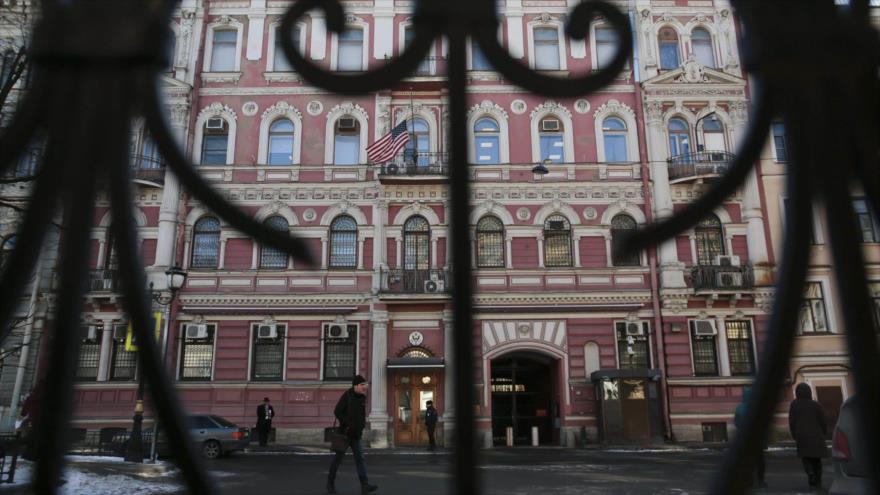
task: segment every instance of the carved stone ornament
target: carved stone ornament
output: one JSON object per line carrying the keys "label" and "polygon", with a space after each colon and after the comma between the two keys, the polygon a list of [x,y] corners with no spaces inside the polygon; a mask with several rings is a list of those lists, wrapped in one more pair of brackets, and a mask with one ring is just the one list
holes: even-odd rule
{"label": "carved stone ornament", "polygon": [[589,102],[585,99],[578,99],[574,104],[575,111],[580,114],[585,114],[589,111],[591,107]]}
{"label": "carved stone ornament", "polygon": [[313,221],[316,217],[316,213],[314,209],[310,208],[307,208],[303,213],[303,218],[308,221]]}
{"label": "carved stone ornament", "polygon": [[657,122],[662,123],[663,117],[663,106],[662,102],[658,101],[647,101],[644,106],[645,111],[648,122]]}
{"label": "carved stone ornament", "polygon": [[489,100],[483,100],[480,104],[472,106],[468,113],[468,117],[470,117],[476,113],[483,114],[490,114],[503,119],[508,119],[508,114],[504,109],[495,103]]}
{"label": "carved stone ornament", "polygon": [[512,101],[510,105],[511,111],[515,114],[520,115],[526,112],[527,108],[527,105],[525,101],[520,99],[517,99]]}
{"label": "carved stone ornament", "polygon": [[347,213],[349,209],[353,207],[352,203],[346,200],[344,200],[338,204],[338,207],[341,213]]}
{"label": "carved stone ornament", "polygon": [[610,99],[600,106],[594,113],[594,118],[610,114],[624,114],[633,118],[635,118],[635,113],[629,106],[614,99]]}
{"label": "carved stone ornament", "polygon": [[418,331],[414,331],[410,333],[408,339],[409,343],[413,346],[419,346],[424,342],[424,337],[422,333]]}
{"label": "carved stone ornament", "polygon": [[259,108],[257,103],[253,101],[247,101],[242,106],[242,113],[249,117],[254,116],[258,112]]}
{"label": "carved stone ornament", "polygon": [[215,102],[201,110],[198,116],[198,119],[205,117],[220,115],[227,117],[233,120],[237,121],[237,116],[233,109],[219,102]]}
{"label": "carved stone ornament", "polygon": [[412,203],[411,207],[414,213],[419,214],[425,207],[425,206],[421,201],[417,200]]}
{"label": "carved stone ornament", "polygon": [[549,23],[549,22],[554,20],[555,19],[550,13],[546,12],[543,12],[534,18],[536,19],[534,20],[539,21],[545,23]]}
{"label": "carved stone ornament", "polygon": [[334,119],[339,116],[350,114],[355,114],[361,117],[365,120],[369,120],[369,116],[365,109],[360,106],[350,101],[345,101],[331,108],[327,113],[327,119]]}
{"label": "carved stone ornament", "polygon": [[517,217],[521,220],[527,220],[531,217],[531,213],[529,209],[524,207],[522,207],[517,210]]}
{"label": "carved stone ornament", "polygon": [[276,201],[277,202],[273,202],[270,206],[270,210],[272,214],[276,214],[286,207],[287,206],[283,203]]}
{"label": "carved stone ornament", "polygon": [[323,103],[317,100],[313,100],[308,103],[307,107],[307,111],[310,115],[315,116],[320,115],[323,111]]}
{"label": "carved stone ornament", "polygon": [[525,337],[529,335],[530,334],[532,330],[532,326],[529,324],[523,323],[518,326],[517,329],[521,337]]}
{"label": "carved stone ornament", "polygon": [[530,114],[530,118],[534,119],[537,115],[545,113],[553,113],[571,118],[571,112],[566,107],[555,101],[551,100],[548,100],[534,108]]}
{"label": "carved stone ornament", "polygon": [[729,104],[729,113],[731,117],[734,121],[743,122],[747,121],[748,115],[748,107],[745,101],[734,101]]}
{"label": "carved stone ornament", "polygon": [[224,26],[229,25],[233,22],[233,19],[228,15],[224,15],[219,16],[215,21],[215,24],[224,25]]}
{"label": "carved stone ornament", "polygon": [[697,61],[692,54],[683,64],[683,73],[675,79],[676,82],[695,83],[702,83],[709,82],[708,76],[705,72],[704,66]]}
{"label": "carved stone ornament", "polygon": [[597,210],[593,207],[586,207],[583,211],[583,215],[585,219],[590,220],[597,218]]}
{"label": "carved stone ornament", "polygon": [[293,114],[296,118],[301,120],[302,116],[300,111],[285,101],[279,101],[265,110],[262,115],[263,120],[274,117]]}

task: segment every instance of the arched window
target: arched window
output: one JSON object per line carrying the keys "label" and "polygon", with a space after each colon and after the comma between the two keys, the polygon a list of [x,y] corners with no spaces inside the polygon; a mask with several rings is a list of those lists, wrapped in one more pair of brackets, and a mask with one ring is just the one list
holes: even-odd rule
{"label": "arched window", "polygon": [[342,32],[338,38],[338,49],[337,70],[342,71],[360,71],[364,70],[363,63],[364,39],[364,31],[359,28],[349,28]]}
{"label": "arched window", "polygon": [[220,236],[220,224],[219,220],[213,217],[204,217],[197,221],[193,229],[192,268],[216,268],[219,264]]}
{"label": "arched window", "polygon": [[602,122],[605,159],[606,162],[628,162],[627,151],[627,130],[625,122],[621,119],[617,117],[608,117]]}
{"label": "arched window", "polygon": [[538,70],[560,70],[559,30],[555,27],[537,27],[533,29],[534,43],[534,54],[535,60],[534,67]]}
{"label": "arched window", "polygon": [[553,163],[564,163],[564,130],[562,121],[554,116],[548,116],[541,119],[539,126],[540,161],[549,160]]}
{"label": "arched window", "polygon": [[400,353],[400,357],[407,358],[421,358],[421,359],[433,357],[432,353],[428,350],[422,347],[409,347]]}
{"label": "arched window", "polygon": [[284,118],[276,120],[272,123],[269,129],[268,144],[268,165],[289,165],[293,164],[294,135],[294,125],[290,120]]}
{"label": "arched window", "polygon": [[351,216],[339,216],[333,220],[330,227],[329,246],[329,268],[356,268],[357,264],[357,238],[358,234],[356,221]]}
{"label": "arched window", "polygon": [[659,31],[658,39],[660,58],[660,69],[669,70],[676,69],[680,66],[679,45],[679,41],[677,33],[672,27],[664,27]]}
{"label": "arched window", "polygon": [[697,255],[697,263],[700,265],[714,265],[716,257],[724,254],[724,238],[722,224],[718,217],[711,213],[710,215],[698,223],[694,230]]}
{"label": "arched window", "polygon": [[673,118],[669,120],[668,125],[670,156],[674,156],[685,155],[691,152],[689,141],[689,127],[687,122],[680,118]]}
{"label": "arched window", "polygon": [[613,59],[617,49],[618,43],[618,39],[616,31],[610,27],[597,27],[595,30],[595,44],[597,60],[595,66],[598,70],[609,65]]}
{"label": "arched window", "polygon": [[405,144],[404,153],[405,163],[410,164],[415,164],[419,166],[426,166],[431,164],[430,149],[430,133],[428,124],[424,119],[418,118],[407,120],[407,128],[410,135],[410,140]]}
{"label": "arched window", "polygon": [[412,216],[404,223],[403,262],[403,268],[406,270],[426,270],[430,268],[430,227],[428,222],[423,216]]}
{"label": "arched window", "polygon": [[[261,246],[260,255],[260,268],[273,269],[285,269],[288,265],[288,255],[284,251],[268,246]],[[272,229],[282,232],[289,232],[289,225],[286,219],[280,216],[273,216],[268,218],[264,221],[264,225]]]}
{"label": "arched window", "polygon": [[338,119],[334,127],[334,159],[333,163],[339,165],[351,165],[358,164],[360,160],[360,124],[357,119],[351,116],[343,116]]}
{"label": "arched window", "polygon": [[0,267],[4,266],[7,261],[11,255],[17,243],[17,235],[10,235],[5,239],[0,247]]}
{"label": "arched window", "polygon": [[547,218],[544,224],[544,254],[546,267],[563,267],[572,266],[572,248],[571,229],[569,221],[562,215],[554,214]]}
{"label": "arched window", "polygon": [[637,227],[636,221],[628,215],[624,214],[619,214],[612,218],[611,225],[612,249],[612,264],[615,266],[636,266],[640,265],[640,257],[638,252],[625,255],[621,255],[616,253],[618,247],[628,233],[635,231]]}
{"label": "arched window", "polygon": [[150,133],[145,130],[143,134],[142,146],[140,155],[137,157],[137,168],[142,169],[159,169],[163,167],[162,159],[155,141],[150,134]]}
{"label": "arched window", "polygon": [[711,68],[715,68],[715,59],[712,38],[709,32],[703,28],[697,28],[692,31],[691,37],[693,53],[696,60],[702,65]]}
{"label": "arched window", "polygon": [[205,124],[202,142],[201,157],[201,165],[225,165],[227,161],[229,126],[225,119],[218,117],[208,118]]}
{"label": "arched window", "polygon": [[500,133],[500,129],[497,122],[493,118],[486,117],[478,119],[474,126],[474,148],[475,160],[477,164],[498,164],[500,161],[500,141],[499,137]]}
{"label": "arched window", "polygon": [[504,230],[503,223],[497,218],[493,216],[487,216],[480,219],[476,228],[476,253],[477,267],[484,268],[494,268],[498,267],[502,268],[505,266],[504,253]]}
{"label": "arched window", "polygon": [[722,151],[726,150],[726,147],[724,135],[724,128],[722,123],[714,114],[702,121],[703,143],[703,149],[710,151]]}
{"label": "arched window", "polygon": [[211,52],[211,59],[210,72],[230,72],[235,70],[236,53],[238,32],[233,29],[215,29],[213,33]]}

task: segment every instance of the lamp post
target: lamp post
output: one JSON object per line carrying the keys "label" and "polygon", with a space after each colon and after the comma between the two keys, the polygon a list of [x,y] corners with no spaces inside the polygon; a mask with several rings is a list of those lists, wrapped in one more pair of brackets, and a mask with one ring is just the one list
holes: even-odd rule
{"label": "lamp post", "polygon": [[[167,353],[167,345],[169,329],[169,319],[171,306],[178,292],[184,285],[187,273],[178,266],[173,266],[165,272],[166,278],[166,286],[170,294],[158,293],[153,293],[153,282],[150,283],[149,292],[149,297],[151,301],[163,307],[163,322],[161,348],[163,365],[164,365]],[[142,431],[144,384],[143,373],[140,373],[138,381],[138,388],[131,436],[129,440],[125,460],[129,462],[143,462],[143,446]],[[158,433],[158,421],[154,421],[154,425],[151,443],[151,460],[155,463],[156,455],[156,444]]]}
{"label": "lamp post", "polygon": [[553,163],[551,162],[553,161],[548,158],[537,164],[532,168],[532,172],[541,176],[545,175],[550,172],[546,165]]}
{"label": "lamp post", "polygon": [[697,152],[703,151],[704,145],[700,143],[698,128],[701,121],[711,117],[713,120],[717,118],[715,110],[703,116],[698,119],[695,123],[694,129],[695,133],[697,148]]}

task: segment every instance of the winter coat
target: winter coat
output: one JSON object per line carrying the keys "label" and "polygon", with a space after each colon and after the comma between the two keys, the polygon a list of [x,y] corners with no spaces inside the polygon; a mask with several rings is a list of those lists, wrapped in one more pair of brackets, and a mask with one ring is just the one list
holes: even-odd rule
{"label": "winter coat", "polygon": [[[734,414],[734,424],[737,430],[737,434],[744,430],[745,426],[747,407],[752,392],[750,388],[744,388],[742,396],[742,402],[736,406]],[[762,448],[765,449],[768,447],[768,439],[771,432],[769,428],[762,444]]]}
{"label": "winter coat", "polygon": [[[271,424],[272,419],[275,415],[273,405],[268,405],[262,404],[257,407],[257,425],[267,424]],[[266,413],[265,409],[267,406],[269,409],[269,420],[266,419]]]}
{"label": "winter coat", "polygon": [[437,410],[433,407],[428,407],[425,413],[425,423],[427,427],[432,427],[436,426],[438,419]]}
{"label": "winter coat", "polygon": [[340,398],[334,410],[334,414],[337,419],[350,438],[361,438],[364,429],[366,425],[366,396],[355,392],[353,388],[346,391]]}
{"label": "winter coat", "polygon": [[796,399],[791,402],[789,413],[789,426],[791,434],[796,442],[798,458],[820,458],[829,456],[825,440],[827,433],[827,425],[824,412],[821,405],[813,400],[810,386],[805,383],[801,383],[796,388]]}

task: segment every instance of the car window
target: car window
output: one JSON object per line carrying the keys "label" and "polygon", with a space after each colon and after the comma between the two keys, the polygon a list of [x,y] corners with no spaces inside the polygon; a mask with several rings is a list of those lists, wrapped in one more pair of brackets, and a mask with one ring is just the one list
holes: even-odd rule
{"label": "car window", "polygon": [[204,429],[217,428],[216,424],[207,416],[193,416],[189,418],[189,423],[191,428]]}
{"label": "car window", "polygon": [[211,416],[211,419],[221,426],[221,427],[232,428],[236,428],[237,426],[229,421],[223,418],[216,416]]}

